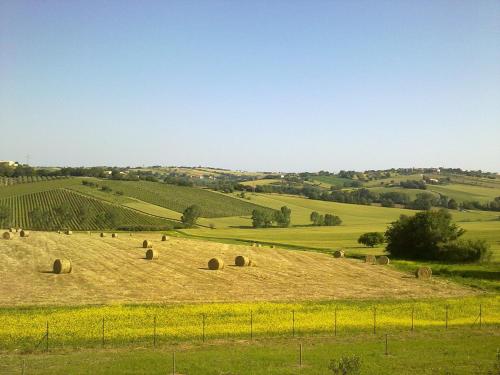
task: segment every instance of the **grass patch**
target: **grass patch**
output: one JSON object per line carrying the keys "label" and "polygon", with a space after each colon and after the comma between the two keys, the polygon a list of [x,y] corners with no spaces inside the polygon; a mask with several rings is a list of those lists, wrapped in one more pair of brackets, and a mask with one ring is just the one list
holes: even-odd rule
{"label": "grass patch", "polygon": [[[389,334],[388,339],[388,351],[385,355],[385,337],[383,333],[336,338],[332,337],[219,342],[209,344],[160,346],[155,349],[149,348],[103,349],[23,355],[16,354],[0,355],[0,373],[20,373],[23,365],[27,373],[46,374],[94,374],[98,375],[115,374],[172,374],[173,354],[175,350],[176,374],[205,374],[209,375],[232,374],[246,375],[255,374],[288,375],[297,374],[333,374],[327,370],[330,360],[348,355],[357,355],[361,360],[361,374],[368,374],[482,374],[497,373],[499,362],[496,356],[499,338],[498,329],[450,329],[446,331]],[[299,344],[303,346],[302,366],[299,365]]]}

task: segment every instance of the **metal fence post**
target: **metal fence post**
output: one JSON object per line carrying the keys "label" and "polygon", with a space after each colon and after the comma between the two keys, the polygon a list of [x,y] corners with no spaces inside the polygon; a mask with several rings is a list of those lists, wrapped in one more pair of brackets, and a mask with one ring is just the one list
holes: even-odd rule
{"label": "metal fence post", "polygon": [[445,328],[448,329],[448,305],[446,305],[446,309],[445,322]]}
{"label": "metal fence post", "polygon": [[176,363],[175,352],[173,352],[172,355],[172,375],[175,375],[176,369]]}
{"label": "metal fence post", "polygon": [[46,350],[48,353],[49,349],[49,324],[47,320],[46,325]]}
{"label": "metal fence post", "polygon": [[250,339],[253,340],[253,312],[251,309],[250,314]]}
{"label": "metal fence post", "polygon": [[205,342],[205,314],[202,314],[202,341]]}
{"label": "metal fence post", "polygon": [[105,319],[103,316],[102,321],[102,346],[104,349],[105,343]]}
{"label": "metal fence post", "polygon": [[415,330],[414,329],[414,307],[412,307],[411,323],[411,331]]}
{"label": "metal fence post", "polygon": [[335,307],[334,320],[334,336],[337,336],[337,307]]}
{"label": "metal fence post", "polygon": [[303,347],[302,343],[300,343],[299,350],[299,366],[302,367],[303,351]]}
{"label": "metal fence post", "polygon": [[154,317],[154,321],[153,338],[153,345],[155,349],[156,346],[156,327],[157,319],[155,315]]}
{"label": "metal fence post", "polygon": [[295,312],[293,309],[292,314],[292,337],[295,337]]}

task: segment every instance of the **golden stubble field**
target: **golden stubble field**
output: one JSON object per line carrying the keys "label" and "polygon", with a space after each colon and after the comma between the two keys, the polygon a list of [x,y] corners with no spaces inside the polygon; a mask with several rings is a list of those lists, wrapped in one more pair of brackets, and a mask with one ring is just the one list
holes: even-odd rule
{"label": "golden stubble field", "polygon": [[[30,238],[21,238],[17,235],[13,240],[0,240],[0,306],[41,305],[71,305],[113,303],[152,303],[250,301],[292,301],[346,299],[452,297],[474,294],[472,290],[444,280],[434,279],[427,281],[418,280],[412,275],[399,272],[386,266],[370,265],[355,259],[336,259],[326,254],[273,248],[223,244],[198,240],[171,238],[166,242],[161,242],[161,234],[119,234],[119,238],[101,237],[97,234],[78,233],[70,236],[46,232],[32,232]],[[73,273],[57,275],[52,273],[52,264],[55,258],[69,258],[73,267]],[[152,240],[159,255],[159,260],[149,261],[144,259],[145,251],[141,246],[144,239]],[[234,258],[238,255],[246,255],[257,263],[257,267],[234,267]],[[224,259],[226,268],[218,271],[207,270],[207,261],[214,256]]]}

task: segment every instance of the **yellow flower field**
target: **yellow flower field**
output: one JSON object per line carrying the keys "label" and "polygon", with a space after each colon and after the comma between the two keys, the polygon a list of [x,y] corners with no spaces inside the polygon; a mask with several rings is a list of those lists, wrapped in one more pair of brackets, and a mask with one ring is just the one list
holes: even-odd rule
{"label": "yellow flower field", "polygon": [[383,333],[410,330],[412,325],[412,309],[414,317],[414,329],[444,329],[446,324],[446,306],[448,306],[448,328],[453,329],[460,327],[479,327],[480,304],[482,311],[481,322],[483,326],[497,327],[500,323],[500,296],[485,296],[454,299],[403,301],[360,301],[284,303],[229,303],[170,305],[115,305],[84,307],[16,308],[0,310],[0,351],[45,349],[46,342],[45,335],[47,321],[49,325],[49,348],[78,347],[95,347],[103,344],[103,317],[104,321],[104,346],[132,345],[149,346],[154,344],[202,341],[204,332],[206,340],[220,338],[245,339],[276,336],[333,335],[335,330],[335,309],[337,320],[337,336],[344,336],[352,334],[373,332],[375,315],[377,333]]}

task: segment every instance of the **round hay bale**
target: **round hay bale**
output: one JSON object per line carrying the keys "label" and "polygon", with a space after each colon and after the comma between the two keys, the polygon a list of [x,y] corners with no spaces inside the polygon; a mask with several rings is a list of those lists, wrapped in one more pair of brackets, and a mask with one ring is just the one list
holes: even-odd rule
{"label": "round hay bale", "polygon": [[148,240],[144,240],[143,243],[143,248],[152,248],[153,246],[152,242]]}
{"label": "round hay bale", "polygon": [[14,238],[14,234],[11,232],[4,232],[2,236],[3,239],[8,240],[9,240]]}
{"label": "round hay bale", "polygon": [[14,228],[9,228],[9,232],[14,233],[15,233],[16,229]]}
{"label": "round hay bale", "polygon": [[71,235],[74,233],[70,230],[68,230],[64,233],[67,235]]}
{"label": "round hay bale", "polygon": [[245,256],[240,255],[235,258],[235,265],[239,267],[249,266],[250,262],[250,260],[249,258]]}
{"label": "round hay bale", "polygon": [[59,230],[56,232],[59,234],[61,234],[61,231]]}
{"label": "round hay bale", "polygon": [[270,245],[270,248],[275,248],[275,245]]}
{"label": "round hay bale", "polygon": [[16,233],[19,233],[22,229],[23,228],[18,228],[17,230],[16,228]]}
{"label": "round hay bale", "polygon": [[253,247],[257,247],[257,243],[254,242],[254,244],[253,242],[251,246]]}
{"label": "round hay bale", "polygon": [[162,237],[161,241],[168,241],[169,239],[170,238],[166,235],[162,235]]}
{"label": "round hay bale", "polygon": [[415,276],[420,279],[430,279],[432,275],[432,269],[428,267],[424,266],[425,267],[419,267],[415,272]]}
{"label": "round hay bale", "polygon": [[159,258],[159,256],[158,252],[152,249],[148,249],[146,252],[146,259],[151,260],[155,260]]}
{"label": "round hay bale", "polygon": [[25,230],[21,230],[20,235],[22,237],[28,237],[30,236],[30,232]]}
{"label": "round hay bale", "polygon": [[252,259],[249,259],[249,261],[248,266],[251,267],[256,267],[257,265],[256,261]]}
{"label": "round hay bale", "polygon": [[72,272],[72,266],[70,260],[66,259],[57,259],[54,261],[53,268],[53,272],[57,274],[68,273]]}
{"label": "round hay bale", "polygon": [[112,238],[117,238],[118,236],[118,234],[116,233],[112,233]]}
{"label": "round hay bale", "polygon": [[376,263],[376,257],[373,255],[366,255],[365,258],[365,263],[374,264]]}
{"label": "round hay bale", "polygon": [[224,263],[222,259],[218,258],[213,258],[209,260],[208,264],[208,268],[211,270],[220,270],[224,268]]}
{"label": "round hay bale", "polygon": [[386,256],[381,256],[375,259],[377,259],[376,261],[378,265],[386,265],[390,263],[390,259]]}
{"label": "round hay bale", "polygon": [[101,238],[105,237],[107,235],[103,232],[101,232],[100,235]]}
{"label": "round hay bale", "polygon": [[345,254],[346,253],[342,250],[336,250],[333,254],[334,258],[344,258]]}

